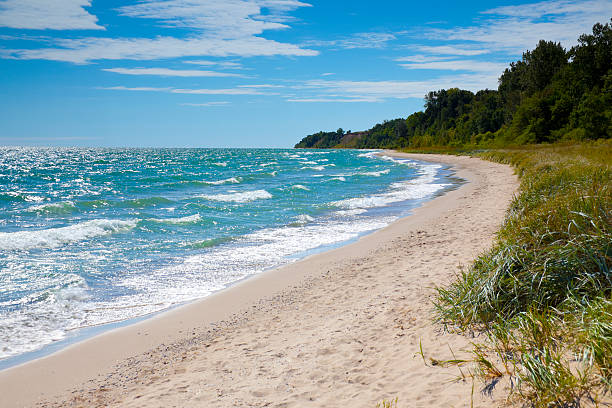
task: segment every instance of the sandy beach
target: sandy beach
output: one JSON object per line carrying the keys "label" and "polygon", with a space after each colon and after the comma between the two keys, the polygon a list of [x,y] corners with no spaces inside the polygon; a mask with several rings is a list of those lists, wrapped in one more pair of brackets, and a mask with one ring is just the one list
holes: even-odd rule
{"label": "sandy beach", "polygon": [[434,287],[450,282],[461,267],[490,246],[519,182],[510,167],[467,157],[389,153],[394,155],[450,165],[468,183],[417,208],[413,214],[351,244],[260,274],[197,302],[167,312],[134,325],[110,331],[49,356],[0,372],[2,407],[118,406],[131,407],[373,407],[384,398],[398,398],[398,407],[468,407],[501,406],[504,392],[494,389],[491,395],[482,394],[479,382],[473,388],[471,380],[457,382],[458,368],[427,365],[418,353],[421,342],[425,355],[444,360],[464,355],[473,338],[445,332],[443,327],[433,322]]}

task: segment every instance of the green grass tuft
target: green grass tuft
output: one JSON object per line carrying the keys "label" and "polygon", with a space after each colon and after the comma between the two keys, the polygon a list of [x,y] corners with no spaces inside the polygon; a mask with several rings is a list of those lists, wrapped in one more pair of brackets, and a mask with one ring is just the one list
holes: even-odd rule
{"label": "green grass tuft", "polygon": [[[483,254],[450,285],[439,289],[436,305],[439,320],[446,325],[461,330],[481,329],[488,334],[491,346],[476,345],[474,349],[475,361],[480,368],[479,376],[486,380],[496,376],[509,375],[518,382],[513,392],[536,407],[579,406],[583,400],[597,404],[597,397],[612,392],[612,146],[609,141],[579,145],[555,145],[497,150],[478,153],[478,157],[514,166],[521,180],[520,192],[513,200],[493,248]],[[490,364],[488,355],[495,355],[504,363],[504,371]]]}

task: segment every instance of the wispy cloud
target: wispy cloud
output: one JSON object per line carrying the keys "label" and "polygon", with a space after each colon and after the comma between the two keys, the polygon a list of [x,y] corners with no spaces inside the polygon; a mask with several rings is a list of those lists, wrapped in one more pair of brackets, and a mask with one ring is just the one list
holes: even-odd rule
{"label": "wispy cloud", "polygon": [[489,53],[489,51],[485,49],[479,48],[468,48],[464,46],[448,45],[442,46],[420,46],[416,48],[420,51],[426,53],[441,55],[452,55],[469,56],[473,56],[485,54]]}
{"label": "wispy cloud", "polygon": [[0,3],[0,27],[8,27],[18,29],[33,29],[40,30],[44,29],[63,30],[104,30],[105,28],[97,24],[98,18],[88,12],[83,8],[91,6],[91,0],[5,0]]}
{"label": "wispy cloud", "polygon": [[[257,1],[241,0],[217,1],[179,0],[146,0],[136,4],[119,8],[120,14],[131,17],[145,18],[157,20],[168,26],[193,28],[203,31],[210,37],[230,39],[260,34],[265,30],[275,30],[289,28],[286,24],[280,23],[288,20],[286,12],[311,5],[293,0],[265,0]],[[265,15],[261,13],[261,8],[266,8],[270,12]]]}
{"label": "wispy cloud", "polygon": [[472,47],[479,47],[493,51],[503,51],[515,54],[520,53],[535,46],[540,39],[552,40],[560,42],[566,47],[574,45],[578,36],[586,31],[596,22],[605,22],[609,18],[612,7],[612,0],[593,0],[585,1],[563,0],[551,0],[537,3],[500,7],[487,10],[481,13],[487,17],[475,25],[467,27],[457,27],[449,29],[433,29],[426,32],[429,37],[436,40],[468,42]]}
{"label": "wispy cloud", "polygon": [[228,88],[210,89],[206,88],[202,89],[186,89],[166,87],[136,87],[115,86],[111,87],[98,87],[98,89],[120,91],[151,92],[166,92],[178,94],[210,95],[275,95],[271,93],[263,92],[257,87],[252,87],[242,86],[234,88]]}
{"label": "wispy cloud", "polygon": [[187,64],[206,66],[218,66],[222,68],[229,69],[244,69],[243,65],[237,62],[231,61],[221,61],[199,60],[192,60],[188,61],[182,61]]}
{"label": "wispy cloud", "polygon": [[222,57],[231,56],[240,56],[244,57],[280,55],[289,56],[309,56],[318,55],[318,51],[304,49],[292,44],[288,44],[253,36],[232,40],[226,40],[203,38],[180,39],[172,37],[159,37],[154,39],[136,38],[97,38],[69,39],[57,40],[58,48],[50,48],[7,50],[10,56],[19,59],[38,59],[62,61],[82,64],[98,60],[153,60],[205,55]]}
{"label": "wispy cloud", "polygon": [[[310,5],[294,0],[236,0],[217,2],[198,0],[150,0],[119,8],[119,13],[127,17],[151,19],[161,24],[185,28],[191,31],[189,35],[181,38],[166,36],[160,36],[153,38],[113,38],[103,37],[67,38],[55,40],[55,46],[49,47],[5,50],[4,55],[9,58],[54,60],[81,64],[99,60],[152,60],[185,57],[208,56],[217,57],[238,56],[242,57],[265,56],[311,56],[318,55],[317,51],[303,48],[297,45],[266,39],[260,36],[264,30],[287,29],[288,25],[279,22],[287,12]],[[22,0],[9,0],[20,3]],[[265,8],[267,13],[261,12]]]}
{"label": "wispy cloud", "polygon": [[395,35],[390,33],[368,32],[357,33],[347,37],[331,40],[310,40],[303,43],[302,45],[308,47],[318,46],[321,47],[328,47],[346,49],[362,49],[383,48],[391,41],[396,39]]}
{"label": "wispy cloud", "polygon": [[145,75],[158,76],[181,77],[242,77],[242,75],[237,74],[203,70],[179,70],[163,68],[108,68],[106,69],[101,69],[104,71],[127,75]]}
{"label": "wispy cloud", "polygon": [[215,89],[172,89],[171,92],[181,94],[211,95],[262,95],[266,94],[270,95],[269,93],[265,93],[260,91],[256,88],[250,88],[241,87],[237,88]]}
{"label": "wispy cloud", "polygon": [[332,100],[364,102],[378,102],[391,99],[422,98],[428,91],[458,87],[474,91],[487,88],[491,89],[497,85],[497,74],[464,74],[440,77],[429,80],[417,81],[342,81],[312,80],[293,87],[299,89],[303,95],[311,92],[310,96],[289,99],[295,102],[328,102]]}
{"label": "wispy cloud", "polygon": [[[280,22],[289,20],[285,13],[301,7],[309,7],[309,4],[294,0],[237,0],[215,1],[189,0],[146,0],[139,3],[119,8],[119,13],[125,16],[158,20],[164,25],[168,26],[198,29],[206,33],[208,37],[231,39],[260,34],[265,30],[273,30],[289,28],[286,24]],[[262,14],[262,8],[268,9],[268,14]]]}
{"label": "wispy cloud", "polygon": [[381,102],[383,99],[371,98],[300,98],[292,98],[290,99],[286,99],[287,102],[306,103],[364,103]]}
{"label": "wispy cloud", "polygon": [[499,76],[508,65],[505,63],[498,63],[474,60],[443,60],[441,61],[415,62],[401,64],[399,65],[407,69],[435,70],[454,71],[465,71],[483,73],[490,73]]}

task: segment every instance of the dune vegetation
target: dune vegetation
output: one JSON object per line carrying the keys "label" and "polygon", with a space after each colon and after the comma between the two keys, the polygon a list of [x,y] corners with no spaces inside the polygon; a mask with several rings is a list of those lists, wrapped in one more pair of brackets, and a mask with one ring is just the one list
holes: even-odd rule
{"label": "dune vegetation", "polygon": [[612,390],[612,144],[608,141],[587,144],[533,146],[489,151],[477,154],[482,158],[515,166],[521,181],[520,191],[513,201],[493,247],[481,255],[449,286],[438,288],[437,319],[449,328],[462,332],[473,330],[485,332],[489,341],[475,344],[473,351],[476,369],[472,372],[490,386],[504,376],[509,376],[513,385],[510,398],[538,407],[596,405]]}

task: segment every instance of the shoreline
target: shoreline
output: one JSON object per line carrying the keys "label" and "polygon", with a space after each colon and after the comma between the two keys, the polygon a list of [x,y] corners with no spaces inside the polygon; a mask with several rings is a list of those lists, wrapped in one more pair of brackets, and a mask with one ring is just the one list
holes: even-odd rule
{"label": "shoreline", "polygon": [[[341,277],[364,264],[364,254],[378,254],[379,259],[371,261],[389,269],[402,262],[401,256],[389,249],[420,228],[426,230],[445,213],[460,209],[468,210],[474,205],[495,206],[495,211],[487,215],[486,233],[479,237],[475,248],[460,243],[464,248],[445,262],[453,261],[446,267],[455,270],[457,262],[468,262],[480,251],[486,249],[503,218],[505,209],[518,184],[509,167],[464,157],[429,155],[412,155],[385,151],[384,154],[450,165],[457,176],[466,179],[467,183],[412,210],[412,214],[351,243],[251,277],[203,299],[175,308],[143,321],[109,331],[67,347],[56,353],[0,371],[0,389],[11,390],[5,399],[6,406],[29,406],[43,401],[65,405],[66,400],[77,405],[105,405],[120,402],[140,406],[158,403],[164,405],[159,398],[146,401],[144,391],[166,377],[170,383],[194,371],[183,368],[202,357],[219,338],[228,338],[227,344],[248,345],[253,342],[256,333],[246,330],[247,326],[278,317],[283,328],[279,332],[280,338],[296,336],[301,322],[291,322],[290,314],[303,307],[313,313],[319,309],[315,303],[299,304],[305,293],[321,299],[321,292],[333,296],[342,295],[343,285],[355,285],[361,283]],[[233,394],[248,395],[255,401],[281,401],[270,394],[252,390],[266,387],[265,383],[255,382],[251,388],[247,383]],[[490,202],[466,204],[478,191],[499,189],[497,199],[486,197]],[[220,386],[221,396],[205,395],[212,398],[207,404],[231,405],[226,389]],[[237,349],[230,347],[212,350],[229,363]],[[177,390],[167,396],[167,404],[184,402],[185,392]],[[437,284],[444,284],[454,271],[446,270],[444,276],[436,277]],[[496,185],[490,171],[498,172],[503,181]],[[323,284],[337,279],[339,286],[333,290]],[[247,366],[251,358],[240,353],[242,366]],[[294,364],[298,369],[308,365],[298,357]],[[326,324],[325,316],[339,312],[332,307],[319,323]],[[389,394],[371,399],[376,400],[395,397],[389,390]],[[434,244],[420,248],[438,252]],[[246,347],[251,354],[258,347]],[[236,387],[225,381],[228,390]],[[435,330],[427,336],[435,340]],[[404,295],[400,303],[410,300]],[[336,354],[330,350],[322,356]],[[274,341],[268,337],[266,342],[271,345]],[[354,396],[349,401],[362,401]],[[190,403],[197,403],[198,399],[189,399]],[[324,401],[314,392],[317,401]],[[484,222],[481,217],[471,221]],[[242,342],[232,341],[241,336]],[[273,359],[267,362],[277,366]],[[298,336],[293,343],[302,341]],[[246,401],[243,406],[253,406]],[[175,370],[174,375],[166,370]]]}
{"label": "shoreline", "polygon": [[[164,309],[155,311],[149,313],[111,322],[76,328],[72,337],[67,337],[55,342],[48,343],[41,348],[12,356],[0,360],[0,372],[32,362],[60,352],[72,346],[83,342],[108,332],[130,326],[151,319],[175,309],[200,301],[216,293],[227,290],[244,281],[252,278],[256,275],[286,266],[314,255],[330,251],[356,242],[365,236],[375,232],[384,227],[360,233],[356,236],[347,240],[324,245],[291,255],[287,258],[293,260],[281,265],[267,267],[257,274],[251,274],[229,283],[205,296],[187,301],[174,304]],[[420,207],[426,202],[460,187],[466,180],[454,178],[454,173],[448,166],[444,166],[438,173],[436,177],[437,181],[444,180],[451,183],[428,198],[408,200],[403,204],[405,208],[397,219],[403,218],[412,214],[413,210]],[[371,151],[378,157],[393,156],[393,152],[376,149]],[[415,160],[424,163],[428,162],[425,160]]]}

